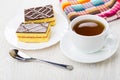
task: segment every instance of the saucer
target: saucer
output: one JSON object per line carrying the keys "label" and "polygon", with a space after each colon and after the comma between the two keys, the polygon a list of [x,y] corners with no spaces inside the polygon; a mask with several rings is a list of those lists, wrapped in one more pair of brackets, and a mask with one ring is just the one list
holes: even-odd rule
{"label": "saucer", "polygon": [[79,49],[75,47],[71,40],[71,37],[70,32],[67,32],[64,36],[62,40],[60,42],[60,47],[64,55],[71,59],[72,60],[83,63],[94,63],[99,62],[105,60],[109,58],[114,54],[116,53],[114,52],[116,52],[119,45],[119,41],[117,37],[116,38],[116,34],[111,33],[111,35],[110,33],[111,37],[107,39],[107,41],[104,47],[100,50],[96,52],[92,53],[82,53]]}

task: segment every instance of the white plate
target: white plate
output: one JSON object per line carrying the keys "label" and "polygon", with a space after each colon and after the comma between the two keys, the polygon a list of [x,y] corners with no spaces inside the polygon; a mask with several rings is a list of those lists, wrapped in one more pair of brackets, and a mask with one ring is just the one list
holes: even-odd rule
{"label": "white plate", "polygon": [[60,40],[63,36],[64,34],[68,29],[68,23],[65,17],[58,13],[56,12],[58,11],[55,11],[56,23],[56,24],[53,28],[52,26],[51,33],[52,31],[50,39],[48,42],[38,43],[30,43],[18,42],[16,35],[16,30],[20,24],[20,23],[24,21],[24,15],[25,14],[21,13],[16,16],[8,23],[6,28],[5,31],[5,37],[8,42],[9,43],[14,46],[21,49],[32,50],[41,49],[52,46],[53,45],[60,41]]}
{"label": "white plate", "polygon": [[94,63],[102,61],[107,59],[113,55],[116,51],[119,45],[119,41],[117,37],[116,37],[113,33],[111,37],[107,39],[107,43],[105,44],[104,48],[94,53],[88,53],[90,54],[82,53],[81,52],[78,48],[75,47],[71,40],[71,36],[70,36],[68,31],[60,42],[60,47],[63,52],[64,55],[73,60],[78,62],[85,63]]}

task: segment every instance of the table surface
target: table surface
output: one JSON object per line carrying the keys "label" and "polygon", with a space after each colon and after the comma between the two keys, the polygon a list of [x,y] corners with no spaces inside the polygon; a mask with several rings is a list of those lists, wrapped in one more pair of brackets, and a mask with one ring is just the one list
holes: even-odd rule
{"label": "table surface", "polygon": [[[74,66],[74,70],[70,71],[56,67],[46,64],[34,62],[29,62],[25,63],[17,61],[10,57],[8,53],[10,49],[16,48],[15,47],[11,45],[5,40],[4,33],[6,23],[10,21],[19,10],[22,6],[27,7],[31,5],[38,5],[41,3],[51,3],[56,6],[58,6],[58,10],[61,11],[59,8],[59,4],[57,0],[11,0],[1,0],[0,3],[0,12],[1,10],[0,17],[0,58],[0,80],[120,80],[120,68],[119,70],[120,62],[120,48],[118,48],[118,49],[114,55],[110,58],[104,61],[98,63],[90,64],[79,63],[71,60],[65,56],[63,54],[61,50],[60,49],[60,44],[58,43],[48,48],[40,50],[30,51],[26,50],[20,50],[22,51],[29,55],[37,58],[44,59],[60,63],[69,64],[73,65]],[[109,23],[110,24],[110,28],[114,33],[118,33],[118,39],[120,35],[120,20],[116,20],[116,21]]]}

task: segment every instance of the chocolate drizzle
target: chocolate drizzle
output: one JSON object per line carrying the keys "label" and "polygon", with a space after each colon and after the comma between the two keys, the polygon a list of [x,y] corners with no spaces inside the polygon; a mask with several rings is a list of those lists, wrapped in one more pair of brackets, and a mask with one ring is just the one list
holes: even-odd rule
{"label": "chocolate drizzle", "polygon": [[39,7],[27,9],[25,11],[25,21],[32,20],[37,20],[46,18],[50,18],[54,17],[53,9],[52,5],[47,5],[43,7]]}
{"label": "chocolate drizzle", "polygon": [[32,33],[30,32],[35,33],[43,33],[47,32],[47,31],[49,24],[50,23],[30,23],[24,24],[26,23],[21,23],[19,27],[16,32],[19,33],[30,33],[28,32]]}

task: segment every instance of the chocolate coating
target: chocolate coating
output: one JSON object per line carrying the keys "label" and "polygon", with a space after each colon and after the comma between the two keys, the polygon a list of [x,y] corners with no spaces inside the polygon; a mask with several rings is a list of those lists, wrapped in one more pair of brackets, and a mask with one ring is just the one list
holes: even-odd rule
{"label": "chocolate coating", "polygon": [[43,7],[37,7],[33,8],[25,9],[24,13],[25,15],[25,21],[33,20],[37,20],[46,18],[50,18],[54,17],[53,8],[53,6],[51,5],[47,5]]}
{"label": "chocolate coating", "polygon": [[43,33],[47,32],[47,31],[49,24],[50,23],[21,23],[16,32],[17,33]]}

